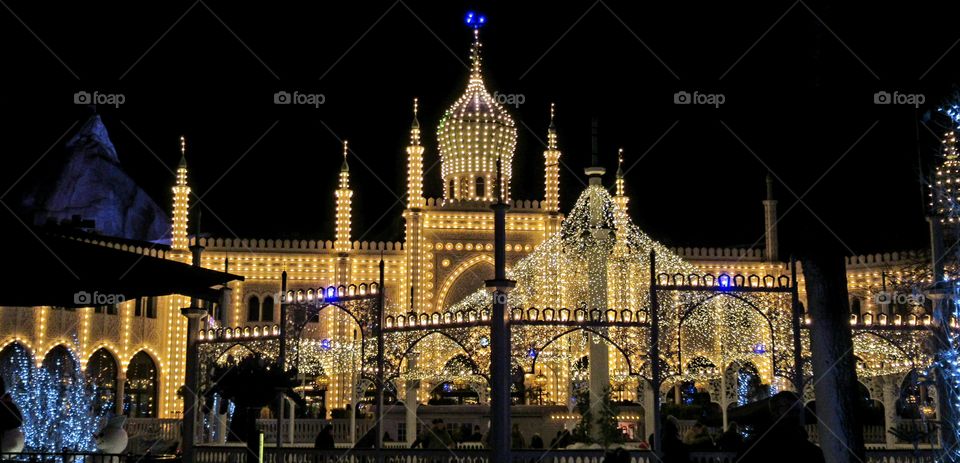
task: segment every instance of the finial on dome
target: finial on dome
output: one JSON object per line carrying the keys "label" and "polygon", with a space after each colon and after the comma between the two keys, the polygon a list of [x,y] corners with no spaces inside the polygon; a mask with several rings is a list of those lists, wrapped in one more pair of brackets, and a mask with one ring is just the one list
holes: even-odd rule
{"label": "finial on dome", "polygon": [[347,140],[343,140],[343,162],[341,168],[341,172],[347,172],[349,171],[349,167],[347,161],[348,152],[349,152],[348,146],[348,142]]}
{"label": "finial on dome", "polygon": [[479,29],[486,23],[486,19],[485,15],[471,11],[468,11],[465,18],[465,23],[473,29],[474,39],[471,51],[472,78],[479,78],[480,74],[481,62],[480,52],[481,44],[479,38]]}

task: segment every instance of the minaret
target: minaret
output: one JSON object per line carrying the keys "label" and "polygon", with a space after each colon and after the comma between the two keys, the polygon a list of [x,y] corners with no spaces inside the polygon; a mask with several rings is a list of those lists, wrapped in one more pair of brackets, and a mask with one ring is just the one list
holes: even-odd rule
{"label": "minaret", "polygon": [[417,117],[418,109],[418,99],[414,97],[413,104],[413,119],[410,131],[410,143],[406,149],[408,157],[408,199],[407,197],[408,208],[419,208],[424,206],[423,187],[423,160],[424,148],[421,144],[420,135],[420,125]]}
{"label": "minaret", "polygon": [[420,135],[420,125],[417,117],[418,113],[418,98],[413,100],[413,119],[410,132],[410,143],[405,150],[408,156],[408,189],[407,208],[403,214],[405,220],[406,278],[408,293],[403,295],[404,307],[411,311],[426,310],[422,306],[423,292],[421,288],[421,271],[423,263],[422,249],[423,245],[423,239],[421,210],[425,205],[425,200],[423,196],[423,156],[425,149],[421,144]]}
{"label": "minaret", "polygon": [[189,251],[188,227],[189,201],[190,188],[187,182],[187,164],[185,158],[185,137],[181,136],[180,140],[181,158],[176,173],[176,183],[173,189],[174,196],[173,203],[171,246],[172,250],[177,251]]}
{"label": "minaret", "polygon": [[550,122],[547,135],[547,148],[544,152],[545,162],[545,194],[543,208],[547,212],[559,212],[559,160],[561,153],[558,148],[557,137],[557,133],[554,121],[555,115],[555,105],[551,102],[550,111]]}
{"label": "minaret", "polygon": [[345,139],[343,142],[343,162],[340,171],[338,188],[335,193],[336,201],[336,219],[335,242],[335,249],[341,253],[345,253],[349,251],[351,247],[351,200],[353,192],[350,188],[349,181],[349,168],[347,160],[348,151],[348,143]]}
{"label": "minaret", "polygon": [[614,199],[615,202],[623,212],[627,212],[627,207],[629,199],[625,194],[625,189],[624,172],[622,168],[623,162],[623,148],[618,149],[618,168],[616,174],[616,191]]}
{"label": "minaret", "polygon": [[766,198],[763,202],[765,221],[765,249],[767,261],[774,262],[778,261],[778,250],[779,246],[778,242],[777,221],[777,200],[774,199],[773,192],[773,180],[769,172],[766,176]]}

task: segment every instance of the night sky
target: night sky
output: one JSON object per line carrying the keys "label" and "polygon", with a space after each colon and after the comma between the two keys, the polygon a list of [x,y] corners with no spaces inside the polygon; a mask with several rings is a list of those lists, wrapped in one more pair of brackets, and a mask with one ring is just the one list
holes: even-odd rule
{"label": "night sky", "polygon": [[[0,10],[3,71],[3,185],[13,185],[50,147],[55,154],[87,116],[87,109],[72,102],[75,91],[124,94],[123,106],[99,108],[125,169],[165,209],[169,209],[180,134],[186,135],[192,187],[203,199],[203,231],[225,236],[333,238],[333,197],[343,138],[350,140],[354,196],[354,239],[401,240],[405,163],[412,97],[419,97],[425,135],[428,196],[440,196],[439,164],[434,131],[440,116],[465,87],[470,33],[462,20],[466,10],[484,11],[490,22],[481,32],[488,89],[524,97],[524,104],[510,110],[519,125],[513,196],[540,200],[543,194],[543,150],[550,102],[556,102],[561,159],[562,210],[568,211],[585,182],[582,170],[590,161],[590,118],[599,118],[601,155],[611,184],[618,146],[625,148],[630,211],[635,221],[654,238],[675,246],[761,246],[765,171],[772,170],[780,203],[782,255],[828,242],[847,255],[926,247],[922,178],[935,162],[942,123],[935,110],[960,82],[959,5],[904,4],[892,10],[869,2],[712,2],[701,5],[678,2],[478,2],[405,0],[394,2],[175,2],[5,2]],[[322,93],[326,100],[319,108],[273,104],[274,92]],[[721,107],[673,104],[676,91],[724,94]],[[873,104],[875,92],[924,95],[921,106]]]}

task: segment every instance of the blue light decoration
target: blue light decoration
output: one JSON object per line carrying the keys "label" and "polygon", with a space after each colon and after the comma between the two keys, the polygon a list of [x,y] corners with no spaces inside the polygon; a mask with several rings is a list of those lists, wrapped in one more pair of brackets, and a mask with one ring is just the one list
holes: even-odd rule
{"label": "blue light decoration", "polygon": [[718,278],[718,285],[721,290],[727,290],[731,289],[731,279],[729,275],[725,274],[721,274]]}
{"label": "blue light decoration", "polygon": [[479,343],[481,347],[485,348],[489,346],[490,342],[489,338],[486,336],[481,336],[479,339]]}
{"label": "blue light decoration", "polygon": [[947,106],[939,108],[938,110],[946,115],[951,118],[956,126],[960,129],[960,104],[952,104]]}
{"label": "blue light decoration", "polygon": [[738,371],[737,398],[737,405],[742,406],[748,404],[749,394],[749,390],[751,375],[744,371]]}
{"label": "blue light decoration", "polygon": [[766,353],[767,351],[765,344],[761,342],[756,344],[752,347],[752,352],[757,355],[762,355]]}
{"label": "blue light decoration", "polygon": [[447,382],[448,383],[444,383],[442,387],[443,391],[447,393],[453,392],[453,386],[451,383]]}
{"label": "blue light decoration", "polygon": [[93,452],[97,450],[94,435],[105,421],[107,407],[95,407],[97,394],[94,386],[89,385],[76,358],[57,358],[54,365],[34,367],[29,355],[18,345],[13,345],[14,353],[0,368],[2,374],[14,402],[20,409],[23,421],[21,430],[25,439],[24,452],[58,453],[64,450],[75,452]]}
{"label": "blue light decoration", "polygon": [[324,350],[330,350],[332,347],[332,343],[330,339],[328,338],[323,338],[320,343],[320,347]]}
{"label": "blue light decoration", "polygon": [[465,23],[469,26],[475,29],[478,29],[483,26],[486,22],[486,17],[482,14],[477,13],[472,11],[468,11],[465,18]]}
{"label": "blue light decoration", "polygon": [[534,359],[537,357],[538,353],[536,349],[534,348],[530,348],[527,353],[528,357],[532,358],[530,359]]}

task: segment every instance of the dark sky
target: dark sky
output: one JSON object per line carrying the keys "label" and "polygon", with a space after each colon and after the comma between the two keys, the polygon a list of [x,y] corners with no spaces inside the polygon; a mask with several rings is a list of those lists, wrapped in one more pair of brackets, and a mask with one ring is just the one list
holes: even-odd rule
{"label": "dark sky", "polygon": [[[907,3],[889,9],[870,2],[706,2],[478,2],[405,0],[394,2],[129,2],[7,2],[0,13],[4,89],[2,94],[4,164],[0,181],[10,186],[49,148],[62,151],[64,130],[86,117],[84,108],[72,103],[79,90],[122,93],[127,100],[120,108],[100,107],[124,168],[165,208],[169,207],[180,134],[187,135],[192,188],[203,196],[204,230],[226,236],[332,238],[333,193],[343,137],[350,140],[355,196],[354,232],[361,239],[401,239],[406,145],[412,97],[420,97],[428,166],[438,159],[434,131],[439,117],[464,88],[470,33],[462,22],[466,10],[484,11],[490,22],[482,31],[487,81],[491,91],[524,95],[525,103],[511,110],[520,127],[513,185],[515,197],[542,198],[542,154],[549,102],[556,101],[562,158],[562,209],[568,210],[583,184],[582,168],[589,162],[590,118],[599,117],[601,155],[612,172],[617,147],[625,148],[632,218],[653,236],[671,245],[750,246],[762,236],[763,176],[770,167],[780,202],[783,253],[816,245],[820,236],[835,240],[846,254],[918,248],[927,245],[921,191],[922,172],[935,162],[941,121],[928,116],[960,81],[956,1],[943,5]],[[273,93],[280,90],[325,94],[326,102],[318,108],[273,105]],[[721,108],[673,104],[676,91],[724,94]],[[873,104],[877,91],[924,95],[921,107]],[[427,173],[427,192],[439,196],[439,167]]]}

